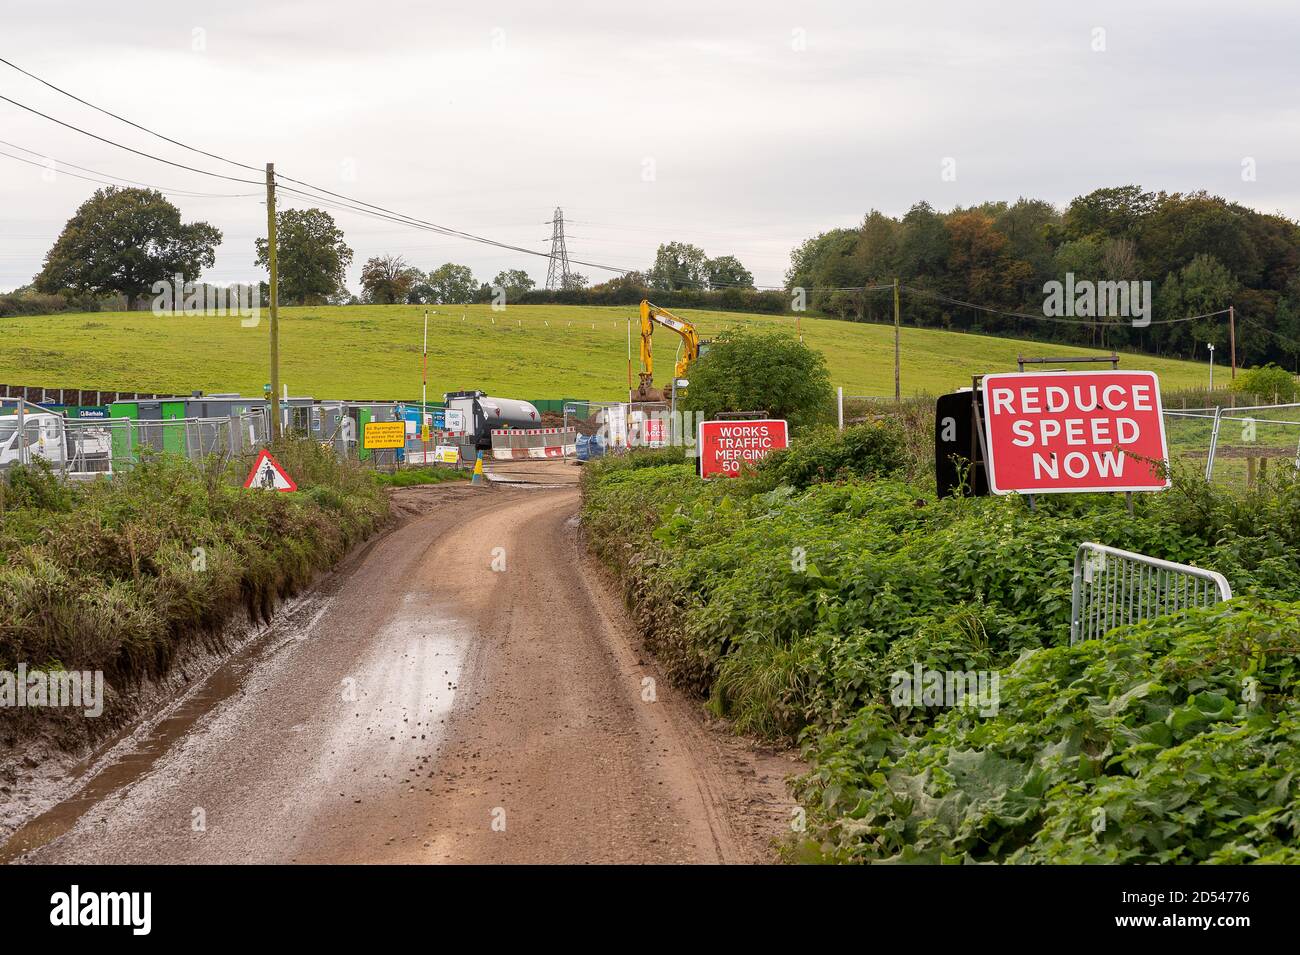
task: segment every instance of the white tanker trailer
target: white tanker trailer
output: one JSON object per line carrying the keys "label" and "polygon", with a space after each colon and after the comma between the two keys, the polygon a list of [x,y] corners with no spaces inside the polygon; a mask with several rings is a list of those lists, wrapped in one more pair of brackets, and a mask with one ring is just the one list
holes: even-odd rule
{"label": "white tanker trailer", "polygon": [[535,429],[541,427],[541,416],[535,406],[526,401],[488,396],[480,391],[465,391],[444,394],[447,410],[462,412],[465,432],[474,436],[476,447],[480,450],[488,450],[492,447],[491,436],[492,430],[511,429]]}

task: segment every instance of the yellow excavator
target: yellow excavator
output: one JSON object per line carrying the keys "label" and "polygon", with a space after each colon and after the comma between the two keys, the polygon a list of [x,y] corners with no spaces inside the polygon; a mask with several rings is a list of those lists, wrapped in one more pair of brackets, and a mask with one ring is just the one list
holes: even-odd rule
{"label": "yellow excavator", "polygon": [[706,343],[701,340],[694,326],[646,300],[640,302],[640,357],[642,370],[639,375],[639,385],[633,396],[634,401],[664,401],[664,391],[653,386],[653,367],[652,340],[655,323],[661,325],[673,331],[682,338],[683,350],[674,370],[675,379],[682,377],[691,363],[699,356]]}

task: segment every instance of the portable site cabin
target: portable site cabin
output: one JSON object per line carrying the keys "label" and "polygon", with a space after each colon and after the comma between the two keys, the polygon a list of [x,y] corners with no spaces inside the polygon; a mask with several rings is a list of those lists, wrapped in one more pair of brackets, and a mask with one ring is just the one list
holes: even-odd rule
{"label": "portable site cabin", "polygon": [[109,420],[125,419],[131,422],[129,436],[124,428],[114,428],[112,432],[112,455],[115,460],[129,457],[136,458],[142,445],[158,450],[181,454],[186,454],[185,430],[183,425],[167,425],[163,422],[183,420],[186,416],[187,399],[178,397],[121,401],[109,405]]}

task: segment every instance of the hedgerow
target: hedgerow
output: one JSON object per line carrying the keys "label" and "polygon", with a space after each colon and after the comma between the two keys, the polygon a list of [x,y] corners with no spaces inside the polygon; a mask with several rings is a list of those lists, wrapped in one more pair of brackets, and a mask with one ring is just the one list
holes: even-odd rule
{"label": "hedgerow", "polygon": [[169,454],[148,455],[129,471],[89,484],[65,484],[40,465],[11,469],[0,483],[0,669],[12,670],[19,661],[32,668],[104,671],[110,703],[139,679],[164,674],[181,644],[194,637],[214,638],[242,606],[255,618],[270,617],[277,600],[304,588],[318,572],[332,565],[387,518],[388,502],[372,477],[358,466],[341,463],[310,440],[278,444],[274,454],[297,480],[299,493],[281,494],[246,490],[240,485],[251,461],[199,466]]}
{"label": "hedgerow", "polygon": [[[801,449],[770,459],[748,480],[701,482],[690,465],[630,455],[584,473],[584,520],[593,549],[619,571],[633,615],[668,677],[703,698],[744,732],[802,742],[813,767],[798,789],[809,810],[810,838],[801,849],[845,861],[951,861],[1234,860],[1275,855],[1296,833],[1294,812],[1251,832],[1218,821],[1220,838],[1181,839],[1168,828],[1178,821],[1174,773],[1200,757],[1222,766],[1251,753],[1293,755],[1294,668],[1277,664],[1294,638],[1300,595],[1300,482],[1280,475],[1254,491],[1229,493],[1182,474],[1166,494],[1138,496],[1131,516],[1121,495],[1040,498],[1033,510],[1017,498],[933,499],[933,488],[908,481],[917,470],[894,462],[890,425],[870,445],[889,454],[860,455],[861,437],[838,450],[826,434],[809,443],[824,460],[868,459],[866,467],[796,468]],[[1156,621],[1073,648],[1068,647],[1071,575],[1077,545],[1090,540],[1223,571],[1238,591],[1274,602],[1236,601],[1214,611]],[[926,670],[998,672],[1002,707],[996,716],[889,704],[891,675],[919,663]],[[1144,667],[1161,671],[1161,686],[1129,697],[1103,733],[1095,709],[1129,693]],[[1250,670],[1251,653],[1219,651],[1248,632],[1270,662]],[[1082,843],[1097,818],[1079,809],[1091,798],[1110,814],[1100,842]],[[1291,776],[1262,770],[1253,784],[1291,799]],[[1212,802],[1249,785],[1224,784],[1224,796],[1214,798],[1216,770],[1186,790]],[[1252,675],[1266,685],[1265,705],[1247,710],[1240,683]],[[1177,712],[1179,725],[1159,752],[1144,745],[1165,739],[1151,726]],[[1237,796],[1243,815],[1269,811],[1271,794],[1252,802]]]}

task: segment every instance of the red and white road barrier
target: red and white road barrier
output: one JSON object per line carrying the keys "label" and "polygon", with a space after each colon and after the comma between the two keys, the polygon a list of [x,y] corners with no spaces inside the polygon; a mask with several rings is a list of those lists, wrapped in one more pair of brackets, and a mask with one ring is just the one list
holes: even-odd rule
{"label": "red and white road barrier", "polygon": [[576,429],[545,428],[541,429],[509,429],[493,430],[491,434],[493,458],[499,460],[522,459],[558,458],[576,454]]}

